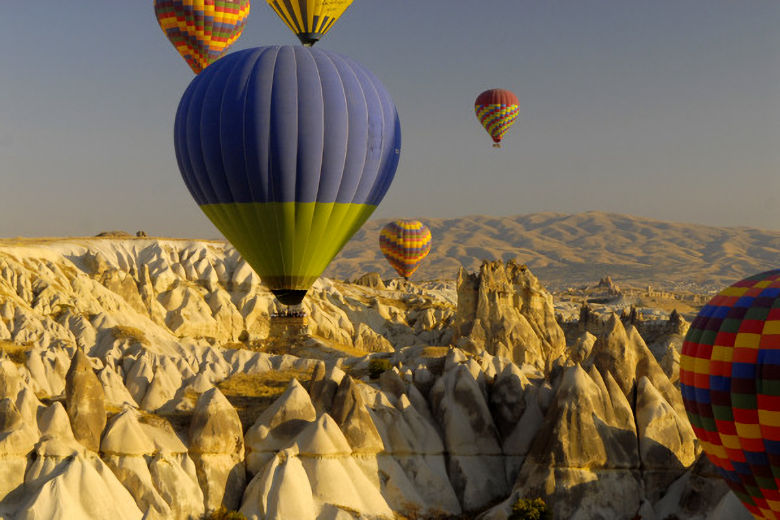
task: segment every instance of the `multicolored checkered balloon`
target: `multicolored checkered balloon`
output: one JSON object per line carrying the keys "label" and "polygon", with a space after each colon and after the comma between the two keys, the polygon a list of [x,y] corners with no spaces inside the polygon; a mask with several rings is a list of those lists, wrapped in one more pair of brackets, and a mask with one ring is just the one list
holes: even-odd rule
{"label": "multicolored checkered balloon", "polygon": [[704,307],[693,322],[683,344],[680,366],[680,377],[683,400],[694,430],[710,460],[717,466],[727,483],[751,513],[758,518],[780,519],[780,269],[749,277],[723,290]]}
{"label": "multicolored checkered balloon", "polygon": [[502,89],[492,89],[481,93],[477,98],[475,102],[475,109],[476,115],[480,122],[493,139],[494,143],[494,147],[499,147],[503,137],[514,123],[519,113],[518,101],[516,96],[512,92]]}
{"label": "multicolored checkered balloon", "polygon": [[431,232],[424,224],[416,220],[398,220],[385,225],[381,230],[379,240],[380,249],[388,261],[399,274],[407,279],[415,272],[424,258],[429,254],[431,247]]}
{"label": "multicolored checkered balloon", "polygon": [[224,54],[229,47],[239,38],[244,28],[250,9],[250,0],[155,0],[154,5],[158,23],[168,38],[192,69],[197,74]]}

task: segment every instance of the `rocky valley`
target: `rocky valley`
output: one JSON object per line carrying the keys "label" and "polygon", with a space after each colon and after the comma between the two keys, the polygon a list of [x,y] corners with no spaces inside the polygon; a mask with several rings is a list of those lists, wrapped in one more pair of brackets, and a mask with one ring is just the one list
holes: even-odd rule
{"label": "rocky valley", "polygon": [[564,309],[527,266],[511,261],[484,262],[433,281],[415,283],[356,272],[351,283],[322,277],[310,291],[300,312],[286,313],[236,252],[221,242],[179,240],[94,238],[5,240],[0,251],[0,518],[194,519],[222,507],[255,519],[460,518],[509,519],[517,499],[541,497],[559,519],[737,519],[750,517],[701,452],[683,408],[678,386],[679,351],[688,323],[678,312],[650,321],[610,309],[581,307],[573,298]]}

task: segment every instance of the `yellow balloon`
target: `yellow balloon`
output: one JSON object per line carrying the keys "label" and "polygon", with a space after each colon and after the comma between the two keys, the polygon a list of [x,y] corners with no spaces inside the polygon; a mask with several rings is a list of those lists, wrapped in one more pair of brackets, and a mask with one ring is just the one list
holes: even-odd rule
{"label": "yellow balloon", "polygon": [[333,25],[351,4],[353,0],[267,0],[268,3],[285,23],[298,37],[304,46],[311,46],[330,30]]}

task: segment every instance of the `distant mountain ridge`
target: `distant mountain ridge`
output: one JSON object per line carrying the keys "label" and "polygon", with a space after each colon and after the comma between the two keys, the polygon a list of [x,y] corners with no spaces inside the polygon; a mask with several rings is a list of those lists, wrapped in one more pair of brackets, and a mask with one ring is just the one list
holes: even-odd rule
{"label": "distant mountain ridge", "polygon": [[[431,230],[433,238],[432,251],[412,280],[453,279],[461,265],[471,271],[477,271],[483,260],[516,258],[529,266],[545,285],[555,288],[589,282],[610,274],[618,283],[641,285],[648,284],[667,289],[687,289],[697,292],[713,291],[752,274],[780,267],[780,231],[740,227],[720,227],[670,222],[641,217],[592,211],[573,215],[548,212],[505,217],[473,216],[449,219],[422,219]],[[328,277],[353,279],[366,272],[377,271],[387,278],[397,277],[378,249],[378,232],[388,219],[367,222],[334,260],[324,274]]]}

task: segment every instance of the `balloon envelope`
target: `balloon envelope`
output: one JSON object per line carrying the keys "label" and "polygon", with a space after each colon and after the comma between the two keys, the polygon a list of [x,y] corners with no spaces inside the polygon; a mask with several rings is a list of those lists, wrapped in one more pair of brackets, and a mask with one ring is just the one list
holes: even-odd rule
{"label": "balloon envelope", "polygon": [[431,232],[424,224],[416,220],[398,220],[385,225],[381,230],[379,239],[380,249],[388,261],[399,274],[407,279],[415,272],[424,258],[429,254],[431,247]]}
{"label": "balloon envelope", "polygon": [[475,101],[475,112],[478,119],[496,144],[500,143],[503,137],[514,123],[519,112],[518,101],[517,97],[511,92],[503,89],[493,89],[482,92]]}
{"label": "balloon envelope", "polygon": [[353,0],[266,0],[277,14],[304,45],[311,46],[330,30],[333,25],[350,5]]}
{"label": "balloon envelope", "polygon": [[250,0],[155,0],[154,5],[156,17],[160,26],[168,38],[192,69],[197,74],[225,53],[228,48],[238,39],[244,28],[250,9]]}
{"label": "balloon envelope", "polygon": [[780,355],[780,269],[749,277],[723,290],[703,308],[693,322],[684,340],[680,364],[681,393],[689,418],[707,456],[718,468],[727,483],[751,513],[761,518],[780,518]]}
{"label": "balloon envelope", "polygon": [[185,183],[200,207],[285,305],[299,304],[306,292],[346,242],[368,218],[384,196],[394,176],[399,159],[401,135],[397,111],[387,91],[373,74],[349,58],[329,52],[297,46],[276,46],[243,50],[225,56],[196,77],[183,95],[177,113],[174,132],[177,160]]}

